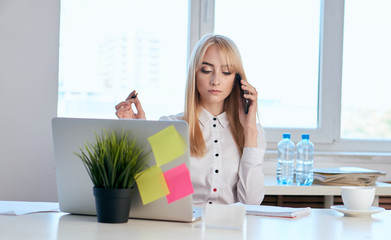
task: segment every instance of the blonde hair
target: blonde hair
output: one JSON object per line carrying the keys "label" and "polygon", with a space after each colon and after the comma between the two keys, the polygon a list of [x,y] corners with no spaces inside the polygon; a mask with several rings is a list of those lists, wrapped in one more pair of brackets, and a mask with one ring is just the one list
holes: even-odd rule
{"label": "blonde hair", "polygon": [[[197,157],[201,157],[205,155],[206,151],[206,147],[202,132],[199,125],[198,116],[201,108],[200,103],[200,96],[196,86],[196,74],[202,63],[205,53],[210,46],[216,46],[219,50],[221,56],[225,58],[231,72],[240,74],[242,78],[246,79],[240,53],[235,43],[230,39],[222,35],[206,34],[196,45],[191,56],[188,67],[184,115],[184,120],[188,122],[189,126],[190,148],[191,155]],[[230,125],[230,129],[241,156],[243,151],[244,143],[244,129],[240,122],[238,110],[239,106],[239,96],[240,92],[239,85],[234,82],[233,88],[229,96],[225,99],[224,108]]]}

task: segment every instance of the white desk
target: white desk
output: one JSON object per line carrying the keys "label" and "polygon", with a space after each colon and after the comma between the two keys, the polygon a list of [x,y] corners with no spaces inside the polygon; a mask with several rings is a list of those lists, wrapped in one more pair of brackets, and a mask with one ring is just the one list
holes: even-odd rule
{"label": "white desk", "polygon": [[[265,195],[291,195],[324,196],[325,198],[325,208],[329,208],[333,203],[334,196],[340,196],[341,194],[340,186],[336,186],[320,185],[314,184],[310,186],[299,186],[294,184],[288,185],[278,185],[277,183],[276,176],[265,175]],[[376,195],[375,200],[373,205],[378,207],[379,201],[379,196],[391,196],[391,184],[379,182],[377,182],[376,186]]]}
{"label": "white desk", "polygon": [[345,217],[340,213],[331,209],[313,209],[312,215],[306,217],[295,219],[249,216],[245,217],[247,222],[243,230],[202,227],[202,221],[191,223],[184,223],[141,220],[130,220],[125,224],[108,224],[98,223],[95,217],[72,215],[60,213],[40,213],[17,216],[10,216],[0,215],[0,239],[11,239],[16,240],[35,239],[39,240],[54,239],[80,239],[87,240],[92,239],[96,240],[103,239],[135,239],[140,240],[149,239],[179,240],[183,239],[228,240],[277,239],[292,240],[323,240],[349,240],[372,239],[381,240],[390,239],[389,229],[391,225],[391,211],[389,210],[373,215],[369,218],[359,218]]}

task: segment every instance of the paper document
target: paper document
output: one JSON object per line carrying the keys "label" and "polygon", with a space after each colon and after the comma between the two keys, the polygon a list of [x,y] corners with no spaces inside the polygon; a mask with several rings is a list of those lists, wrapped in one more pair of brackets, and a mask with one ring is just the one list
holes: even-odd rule
{"label": "paper document", "polygon": [[58,203],[48,202],[31,202],[11,201],[0,201],[0,215],[20,215],[32,213],[43,212],[59,212],[59,205]]}
{"label": "paper document", "polygon": [[385,176],[386,174],[385,172],[357,167],[340,167],[336,168],[318,168],[314,169],[314,184],[337,185],[342,185],[363,186],[371,186],[376,185],[377,178],[381,176]]}
{"label": "paper document", "polygon": [[246,214],[249,215],[263,216],[278,217],[283,217],[290,218],[301,217],[310,215],[312,210],[309,207],[305,208],[301,208],[279,207],[275,206],[257,205],[245,205],[246,209]]}

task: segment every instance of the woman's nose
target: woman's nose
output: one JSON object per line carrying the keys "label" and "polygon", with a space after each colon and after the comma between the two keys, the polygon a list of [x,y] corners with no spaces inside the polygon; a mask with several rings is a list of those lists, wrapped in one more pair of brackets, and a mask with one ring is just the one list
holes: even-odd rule
{"label": "woman's nose", "polygon": [[220,81],[220,78],[217,73],[213,73],[215,74],[212,74],[210,82],[210,85],[215,86],[215,85],[219,85]]}

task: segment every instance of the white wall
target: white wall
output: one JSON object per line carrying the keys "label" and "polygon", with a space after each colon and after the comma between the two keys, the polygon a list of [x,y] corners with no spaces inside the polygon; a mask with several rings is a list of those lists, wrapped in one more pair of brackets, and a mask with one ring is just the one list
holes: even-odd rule
{"label": "white wall", "polygon": [[51,201],[57,201],[57,196],[52,145],[51,122],[52,117],[56,116],[57,108],[59,20],[60,0],[0,0],[0,200]]}

